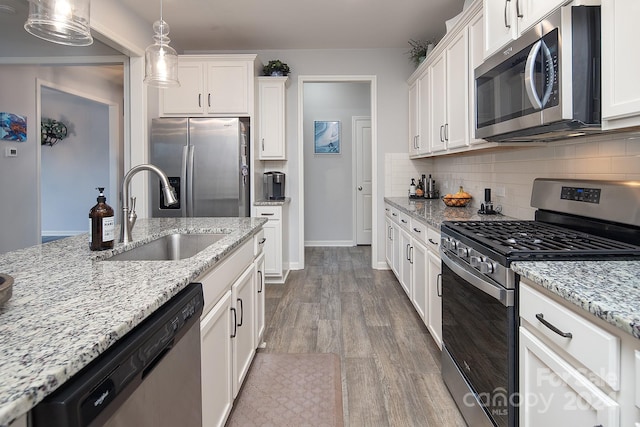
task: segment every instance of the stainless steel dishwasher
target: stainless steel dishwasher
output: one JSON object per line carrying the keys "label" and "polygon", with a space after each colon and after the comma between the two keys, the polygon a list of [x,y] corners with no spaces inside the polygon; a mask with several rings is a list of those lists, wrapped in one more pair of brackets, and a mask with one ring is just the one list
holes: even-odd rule
{"label": "stainless steel dishwasher", "polygon": [[201,426],[200,333],[199,320],[203,307],[202,284],[193,282],[95,360],[35,407],[32,412],[32,427],[129,426],[167,426]]}

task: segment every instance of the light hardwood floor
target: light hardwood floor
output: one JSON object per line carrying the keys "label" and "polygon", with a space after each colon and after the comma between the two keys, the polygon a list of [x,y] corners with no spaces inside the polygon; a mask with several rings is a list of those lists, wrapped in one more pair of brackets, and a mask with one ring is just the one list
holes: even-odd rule
{"label": "light hardwood floor", "polygon": [[305,269],[291,272],[285,285],[266,285],[266,348],[259,351],[276,352],[332,352],[341,356],[345,426],[357,427],[362,426],[466,426],[440,377],[440,351],[391,271],[372,270],[370,247],[305,248]]}

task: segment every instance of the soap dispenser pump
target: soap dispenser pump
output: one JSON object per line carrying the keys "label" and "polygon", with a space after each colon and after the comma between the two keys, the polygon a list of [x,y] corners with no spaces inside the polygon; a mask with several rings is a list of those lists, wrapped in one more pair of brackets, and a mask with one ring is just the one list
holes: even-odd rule
{"label": "soap dispenser pump", "polygon": [[100,187],[96,189],[100,192],[97,201],[98,203],[89,211],[90,234],[90,249],[94,251],[111,249],[114,247],[115,231],[115,224],[114,211],[110,206],[106,204],[106,198],[104,195],[104,187]]}

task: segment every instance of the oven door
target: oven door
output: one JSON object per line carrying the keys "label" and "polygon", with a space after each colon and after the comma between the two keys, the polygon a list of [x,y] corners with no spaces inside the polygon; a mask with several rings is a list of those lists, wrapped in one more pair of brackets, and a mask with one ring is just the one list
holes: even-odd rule
{"label": "oven door", "polygon": [[477,275],[472,267],[454,261],[445,251],[441,251],[442,263],[442,301],[443,349],[442,372],[443,378],[468,424],[476,426],[512,426],[516,425],[516,353],[516,329],[515,290],[508,290],[499,285]]}

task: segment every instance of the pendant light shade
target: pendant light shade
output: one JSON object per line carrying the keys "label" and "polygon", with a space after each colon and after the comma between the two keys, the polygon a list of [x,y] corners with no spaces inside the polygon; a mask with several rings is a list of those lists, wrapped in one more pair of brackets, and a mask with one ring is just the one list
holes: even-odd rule
{"label": "pendant light shade", "polygon": [[90,30],[90,0],[29,0],[29,14],[24,26],[25,30],[35,36],[48,41],[60,44],[74,46],[87,46],[92,44],[93,40]]}
{"label": "pendant light shade", "polygon": [[162,11],[161,18],[153,24],[154,36],[153,35],[154,43],[146,48],[145,53],[145,77],[144,82],[151,86],[162,88],[180,86],[178,78],[178,57],[177,53],[169,44],[170,40],[168,36],[170,30],[168,24],[162,20]]}

